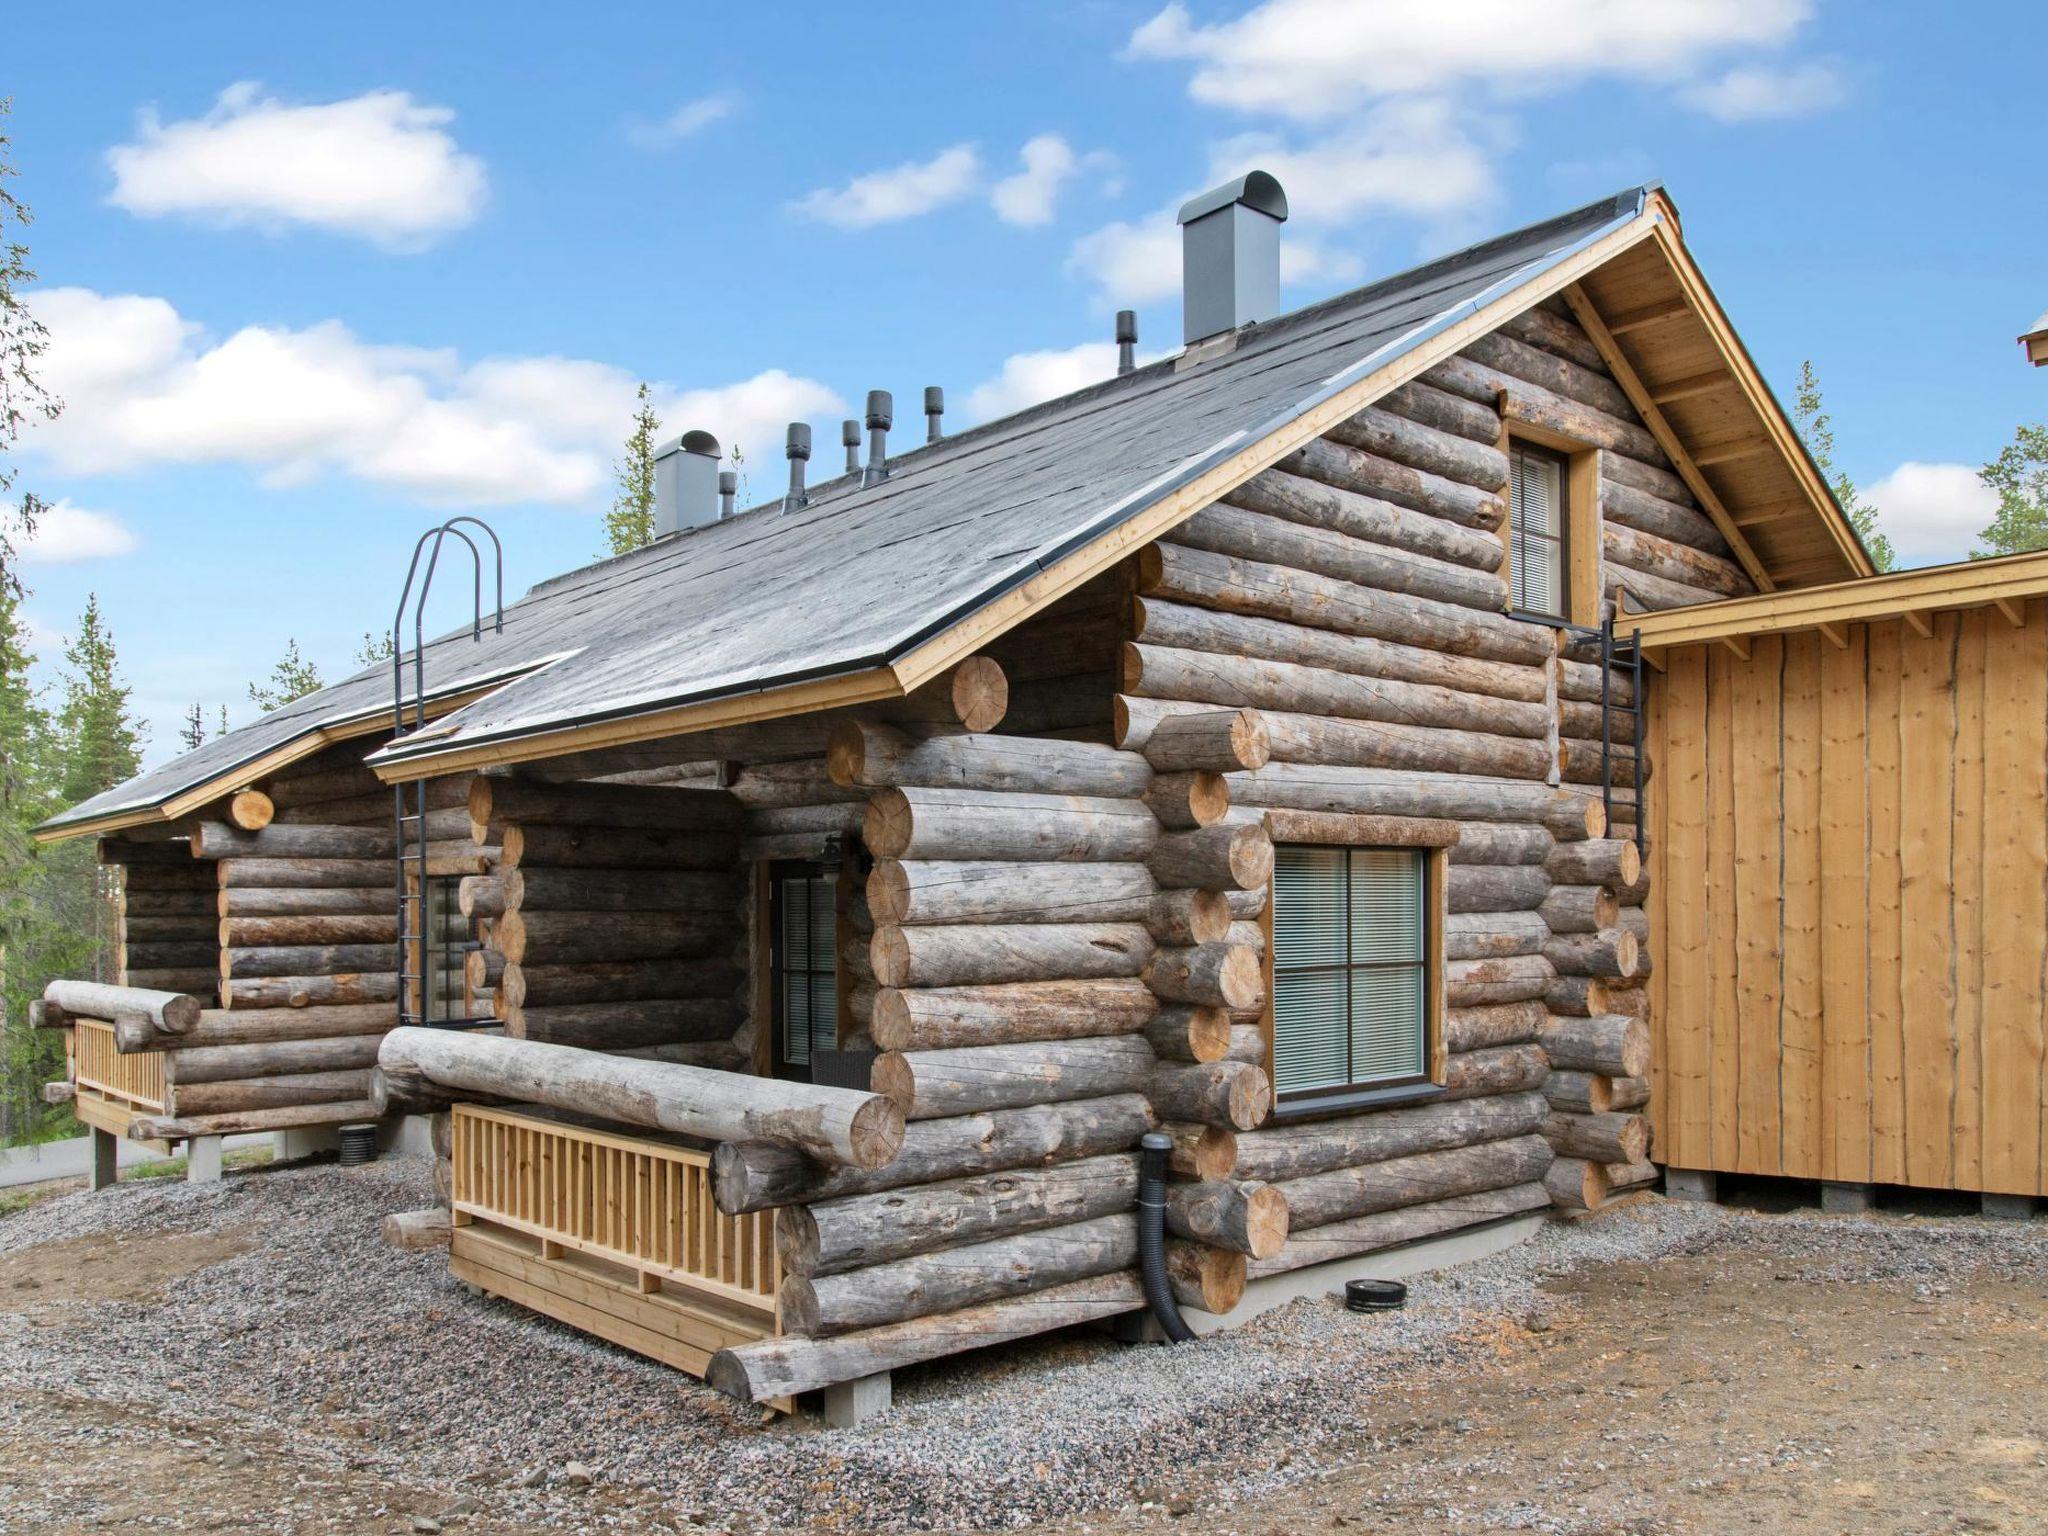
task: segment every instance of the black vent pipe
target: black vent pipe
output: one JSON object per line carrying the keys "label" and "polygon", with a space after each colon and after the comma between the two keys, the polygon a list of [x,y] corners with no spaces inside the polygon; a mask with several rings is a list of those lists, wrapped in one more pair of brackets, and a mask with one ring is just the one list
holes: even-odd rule
{"label": "black vent pipe", "polygon": [[1149,1308],[1171,1343],[1192,1342],[1196,1336],[1181,1314],[1167,1271],[1165,1252],[1166,1180],[1173,1138],[1161,1132],[1149,1132],[1141,1138],[1138,1199],[1140,1268],[1143,1292]]}

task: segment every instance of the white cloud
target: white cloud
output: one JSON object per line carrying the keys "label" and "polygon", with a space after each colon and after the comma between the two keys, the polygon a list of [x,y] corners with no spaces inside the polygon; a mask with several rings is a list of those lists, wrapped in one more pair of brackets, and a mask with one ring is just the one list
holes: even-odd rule
{"label": "white cloud", "polygon": [[256,82],[241,82],[222,92],[212,109],[202,118],[164,124],[150,108],[141,113],[136,141],[109,149],[106,159],[116,179],[110,202],[145,217],[183,214],[266,228],[307,225],[361,237],[392,249],[417,249],[475,219],[486,197],[487,177],[483,161],[461,150],[444,128],[455,116],[449,108],[419,104],[403,91],[381,90],[331,103],[295,106],[263,95]]}
{"label": "white cloud", "polygon": [[23,561],[37,564],[69,564],[130,554],[138,545],[134,534],[114,515],[73,505],[67,498],[42,509],[33,534],[24,534],[19,530],[18,511],[9,511],[3,519]]}
{"label": "white cloud", "polygon": [[800,215],[843,228],[858,229],[919,216],[972,195],[981,180],[981,163],[977,147],[969,142],[945,149],[928,161],[912,162],[854,178],[843,187],[817,189],[796,200],[790,207]]}
{"label": "white cloud", "polygon": [[[251,325],[215,343],[161,299],[71,289],[37,291],[32,307],[51,332],[44,380],[67,404],[57,421],[35,425],[25,442],[69,473],[123,472],[166,463],[236,463],[273,484],[291,484],[334,473],[442,504],[589,503],[599,496],[629,425],[638,382],[625,370],[600,362],[552,356],[487,358],[466,366],[452,350],[372,345],[335,320],[300,329]],[[840,410],[839,396],[816,381],[770,370],[718,389],[656,389],[654,404],[669,430],[702,426],[727,443],[756,444],[791,420]]]}
{"label": "white cloud", "polygon": [[1384,94],[1442,91],[1472,81],[1526,93],[1560,89],[1601,73],[1627,78],[1687,74],[1716,53],[1739,47],[1767,47],[1785,43],[1812,14],[1812,0],[1553,0],[1539,7],[1522,0],[1382,0],[1367,6],[1352,0],[1267,0],[1239,18],[1214,25],[1196,25],[1182,3],[1169,4],[1133,33],[1127,51],[1131,57],[1191,61],[1190,95],[1206,103],[1309,120],[1333,117]]}
{"label": "white cloud", "polygon": [[1462,126],[1470,111],[1440,100],[1422,99],[1388,103],[1328,136],[1295,145],[1270,134],[1240,134],[1212,148],[1212,178],[1218,182],[1257,168],[1275,174],[1287,191],[1291,220],[1346,224],[1370,213],[1391,212],[1433,218],[1464,214],[1497,196],[1498,188],[1489,158]]}
{"label": "white cloud", "polygon": [[998,374],[973,388],[966,397],[965,408],[970,421],[981,422],[1004,416],[1115,376],[1118,348],[1114,342],[1090,342],[1067,348],[1020,353],[1007,358]]}
{"label": "white cloud", "polygon": [[635,147],[652,151],[668,149],[732,115],[739,105],[737,93],[721,92],[689,100],[657,122],[633,122],[626,127],[626,137]]}
{"label": "white cloud", "polygon": [[1907,461],[1866,489],[1866,496],[1877,509],[1879,529],[1892,541],[1900,566],[1935,564],[1967,558],[1972,544],[1997,512],[1998,496],[1982,482],[1974,465]]}
{"label": "white cloud", "polygon": [[1085,171],[1110,172],[1116,165],[1115,157],[1099,150],[1078,155],[1060,134],[1038,134],[1020,149],[1020,172],[997,182],[991,189],[991,202],[999,218],[1007,223],[1026,226],[1044,225],[1053,219],[1060,194],[1068,182]]}
{"label": "white cloud", "polygon": [[1713,80],[1696,83],[1682,92],[1682,100],[1724,123],[1795,117],[1828,110],[1847,100],[1847,85],[1839,70],[1830,62],[1812,62],[1783,68],[1758,64],[1739,66]]}

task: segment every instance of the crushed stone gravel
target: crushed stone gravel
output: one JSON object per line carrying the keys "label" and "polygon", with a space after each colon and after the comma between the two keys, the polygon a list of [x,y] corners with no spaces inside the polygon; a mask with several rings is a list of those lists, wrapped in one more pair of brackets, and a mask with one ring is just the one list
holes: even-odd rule
{"label": "crushed stone gravel", "polygon": [[1485,1366],[1503,1329],[1546,1329],[1563,1306],[1543,1285],[1587,1266],[1722,1251],[1767,1251],[1787,1279],[1941,1285],[1988,1266],[2048,1269],[2048,1223],[1758,1216],[1722,1207],[1646,1200],[1591,1221],[1554,1225],[1505,1254],[1414,1278],[1402,1313],[1350,1314],[1333,1298],[1295,1302],[1229,1334],[1184,1347],[1129,1346],[1080,1330],[896,1374],[894,1412],[863,1429],[836,1431],[731,1403],[686,1377],[497,1300],[474,1298],[447,1275],[444,1254],[391,1251],[376,1235],[382,1215],[433,1201],[427,1162],[395,1157],[357,1169],[318,1165],[233,1176],[220,1185],[147,1184],[58,1198],[0,1222],[0,1262],[29,1248],[77,1239],[233,1232],[249,1250],[168,1281],[153,1301],[0,1310],[0,1380],[113,1402],[171,1425],[234,1424],[254,1436],[283,1436],[318,1458],[487,1501],[494,1514],[539,1525],[591,1529],[586,1485],[629,1486],[665,1507],[676,1525],[776,1527],[821,1523],[844,1529],[998,1529],[1136,1503],[1170,1505],[1191,1456],[1201,1455],[1205,1484],[1243,1496],[1324,1473],[1337,1442],[1370,1427],[1372,1389],[1426,1370]]}

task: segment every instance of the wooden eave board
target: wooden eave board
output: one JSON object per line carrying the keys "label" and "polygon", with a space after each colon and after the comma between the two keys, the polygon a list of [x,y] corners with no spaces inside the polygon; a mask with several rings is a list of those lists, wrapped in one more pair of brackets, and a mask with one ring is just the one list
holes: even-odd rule
{"label": "wooden eave board", "polygon": [[[1870,573],[1868,561],[1781,409],[1677,235],[1674,222],[1666,220],[1653,240],[1632,248],[1581,281],[1579,290],[1603,319],[1640,314],[1682,302],[1684,308],[1655,323],[1626,328],[1609,338],[1626,368],[1652,396],[1663,386],[1695,382],[1718,369],[1732,382],[1727,391],[1693,394],[1655,407],[1677,440],[1674,461],[1747,449],[1746,456],[1702,465],[1680,462],[1680,473],[1706,482],[1703,506],[1715,501],[1739,530],[1730,543],[1750,552],[1772,586],[1794,586]],[[1743,518],[1754,511],[1789,506],[1801,508],[1800,515],[1745,526]]]}
{"label": "wooden eave board", "polygon": [[1665,650],[1676,646],[1969,608],[2048,596],[2048,550],[1982,561],[1964,562],[1627,617],[1624,628],[1638,630],[1645,650]]}

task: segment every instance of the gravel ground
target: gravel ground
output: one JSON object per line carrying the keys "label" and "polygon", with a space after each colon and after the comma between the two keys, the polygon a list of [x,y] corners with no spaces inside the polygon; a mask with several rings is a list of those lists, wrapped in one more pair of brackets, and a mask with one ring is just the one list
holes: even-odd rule
{"label": "gravel ground", "polygon": [[[1360,1318],[1332,1302],[1298,1302],[1230,1335],[1185,1348],[1126,1347],[1082,1331],[897,1374],[895,1412],[864,1430],[834,1432],[734,1405],[683,1377],[500,1302],[474,1299],[446,1276],[444,1255],[391,1252],[375,1235],[383,1213],[430,1203],[427,1165],[397,1158],[359,1169],[318,1166],[239,1175],[216,1187],[140,1185],[50,1200],[0,1225],[0,1441],[16,1445],[35,1437],[37,1416],[62,1408],[71,1458],[168,1437],[206,1470],[289,1453],[293,1467],[275,1529],[409,1528],[307,1523],[351,1483],[364,1491],[357,1519],[467,1519],[472,1530],[821,1527],[991,1529],[1060,1521],[1094,1509],[1185,1514],[1184,1475],[1198,1453],[1208,1494],[1250,1505],[1351,1467],[1382,1399],[1424,1380],[1480,1379],[1578,1315],[1574,1279],[1703,1256],[1765,1256],[1769,1278],[1817,1287],[1879,1285],[1932,1296],[1976,1274],[2048,1276],[2048,1224],[1765,1216],[1649,1199],[1591,1221],[1553,1226],[1515,1251],[1413,1281],[1405,1313]],[[115,1523],[120,1511],[80,1509],[75,1487],[0,1467],[1,1527],[42,1530]],[[1567,1530],[1532,1507],[1485,1529]]]}

